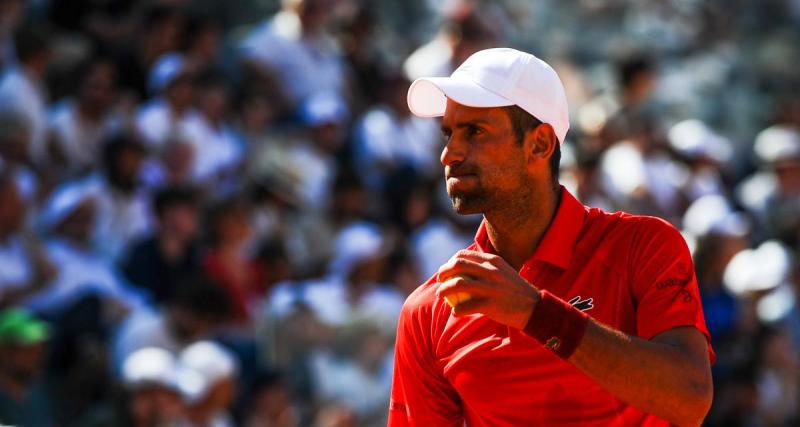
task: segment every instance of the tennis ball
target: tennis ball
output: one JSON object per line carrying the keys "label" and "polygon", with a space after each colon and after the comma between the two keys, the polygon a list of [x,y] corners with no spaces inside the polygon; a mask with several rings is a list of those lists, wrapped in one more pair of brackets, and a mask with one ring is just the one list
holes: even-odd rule
{"label": "tennis ball", "polygon": [[461,303],[469,300],[472,298],[470,294],[463,292],[456,292],[458,293],[451,294],[444,297],[446,301],[451,307],[455,307],[457,305]]}
{"label": "tennis ball", "polygon": [[[444,297],[445,301],[453,308],[457,305],[466,301],[467,301],[473,298],[469,293],[463,292],[457,292],[452,294],[451,294]],[[470,280],[470,277],[465,275],[456,275],[447,280],[451,280],[457,278],[462,278],[466,280]]]}

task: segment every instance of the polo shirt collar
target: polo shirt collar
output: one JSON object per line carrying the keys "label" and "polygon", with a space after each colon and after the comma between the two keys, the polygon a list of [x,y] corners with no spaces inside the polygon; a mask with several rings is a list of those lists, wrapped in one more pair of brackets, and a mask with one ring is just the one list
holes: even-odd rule
{"label": "polo shirt collar", "polygon": [[[586,207],[562,186],[561,191],[561,200],[555,216],[532,257],[525,262],[526,266],[532,262],[539,261],[555,265],[563,269],[567,269],[571,262],[574,246],[582,228],[586,214]],[[496,254],[496,252],[492,246],[486,231],[484,219],[481,223],[475,237],[476,244],[481,251]]]}

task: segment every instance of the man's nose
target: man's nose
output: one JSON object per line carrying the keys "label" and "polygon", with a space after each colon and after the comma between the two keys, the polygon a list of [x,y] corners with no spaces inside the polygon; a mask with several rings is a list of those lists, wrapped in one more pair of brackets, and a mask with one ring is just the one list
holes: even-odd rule
{"label": "man's nose", "polygon": [[466,156],[466,149],[465,144],[461,143],[455,136],[448,138],[440,156],[440,161],[444,166],[448,166],[454,163],[463,161]]}

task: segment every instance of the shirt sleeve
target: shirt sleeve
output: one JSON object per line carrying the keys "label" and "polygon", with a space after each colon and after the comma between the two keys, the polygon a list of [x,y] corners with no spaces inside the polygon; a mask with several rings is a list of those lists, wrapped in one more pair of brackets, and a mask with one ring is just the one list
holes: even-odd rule
{"label": "shirt sleeve", "polygon": [[430,314],[424,314],[424,309],[409,302],[415,296],[411,296],[404,306],[399,319],[395,351],[394,368],[388,422],[388,427],[437,426],[463,426],[464,422],[463,414],[458,394],[434,363],[431,342]]}
{"label": "shirt sleeve", "polygon": [[637,335],[644,338],[649,339],[665,331],[682,326],[691,326],[703,333],[707,339],[710,361],[715,361],[715,355],[710,345],[710,335],[705,324],[696,276],[690,253],[685,241],[678,231],[668,223],[660,219],[647,217],[642,219],[635,232],[632,244],[631,258],[629,266],[636,305]]}

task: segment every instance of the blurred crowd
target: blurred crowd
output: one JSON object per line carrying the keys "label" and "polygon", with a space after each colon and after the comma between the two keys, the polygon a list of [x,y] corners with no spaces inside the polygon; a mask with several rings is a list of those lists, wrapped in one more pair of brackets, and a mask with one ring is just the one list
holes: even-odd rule
{"label": "blurred crowd", "polygon": [[411,117],[404,101],[409,82],[420,76],[445,76],[474,51],[509,45],[531,52],[553,64],[567,87],[572,126],[562,149],[561,182],[586,205],[664,217],[681,230],[694,256],[706,318],[716,351],[714,403],[707,426],[788,426],[800,424],[800,23],[799,0],[662,1],[602,0],[471,0],[236,0],[0,0],[0,424],[31,426],[298,426],[337,427],[386,425],[395,324],[405,297],[453,254],[470,243],[481,217],[454,215],[445,192],[438,158],[444,142],[436,120]]}

